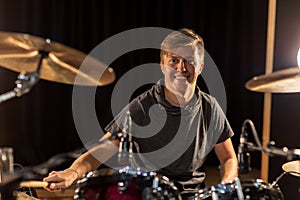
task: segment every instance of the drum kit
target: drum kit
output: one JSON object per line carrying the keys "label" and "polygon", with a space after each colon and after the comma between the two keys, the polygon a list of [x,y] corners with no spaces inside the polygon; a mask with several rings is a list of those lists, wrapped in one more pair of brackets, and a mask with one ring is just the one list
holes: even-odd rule
{"label": "drum kit", "polygon": [[[88,173],[86,176],[77,182],[77,188],[73,199],[82,200],[111,199],[122,200],[129,200],[168,199],[175,200],[179,199],[200,200],[211,200],[234,199],[238,200],[247,199],[261,200],[265,199],[278,200],[284,199],[283,195],[277,183],[283,175],[288,174],[295,176],[300,177],[300,154],[299,150],[290,150],[286,148],[280,149],[271,146],[267,148],[262,147],[257,138],[255,130],[252,125],[253,132],[256,139],[257,146],[249,142],[243,138],[239,149],[244,150],[254,150],[261,151],[269,155],[282,156],[286,157],[290,161],[281,166],[284,173],[271,184],[258,179],[245,181],[241,180],[237,177],[232,183],[222,183],[207,188],[201,189],[187,197],[183,197],[176,187],[173,181],[162,175],[155,172],[147,172],[128,166],[117,169],[102,169]],[[26,34],[7,32],[0,32],[0,66],[19,73],[15,88],[11,91],[0,95],[0,103],[15,97],[19,97],[29,92],[36,83],[41,79],[66,84],[74,84],[91,86],[103,86],[112,83],[115,79],[115,74],[112,68],[106,66],[92,57],[93,63],[89,71],[82,72],[80,69],[81,64],[88,56],[81,52],[56,42],[46,39]],[[5,177],[0,183],[0,199],[4,200],[25,199],[30,197],[23,198],[20,194],[16,195],[16,191],[20,191],[20,188],[27,187],[45,187],[47,183],[35,180],[38,175],[47,175],[49,169],[59,165],[67,160],[65,158],[77,158],[80,154],[72,152],[54,156],[46,162],[36,166],[27,168],[11,173],[7,173]],[[283,93],[300,92],[300,72],[299,68],[289,68],[291,69],[282,70],[269,74],[255,77],[248,81],[245,86],[248,90],[259,92]],[[96,70],[103,70],[104,72],[99,80],[92,78],[92,75]],[[75,82],[76,76],[80,76],[82,82]],[[247,157],[241,158],[247,163]],[[243,124],[252,124],[248,121]]]}

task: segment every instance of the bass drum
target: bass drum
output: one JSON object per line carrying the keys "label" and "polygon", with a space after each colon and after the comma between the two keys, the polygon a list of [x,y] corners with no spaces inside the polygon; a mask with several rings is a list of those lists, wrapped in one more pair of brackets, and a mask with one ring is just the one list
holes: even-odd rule
{"label": "bass drum", "polygon": [[99,170],[88,173],[85,177],[77,182],[78,187],[75,191],[74,199],[81,200],[150,200],[161,199],[180,200],[181,198],[179,193],[177,189],[173,183],[169,181],[167,177],[158,175],[154,172],[145,172],[126,167],[119,170],[115,170],[110,168],[104,169]]}
{"label": "bass drum", "polygon": [[266,183],[259,179],[255,180],[240,181],[238,180],[232,183],[221,184],[200,190],[195,196],[189,199],[200,200],[239,200],[243,199],[248,200],[284,200],[284,197],[280,189],[277,185],[273,186],[270,184]]}

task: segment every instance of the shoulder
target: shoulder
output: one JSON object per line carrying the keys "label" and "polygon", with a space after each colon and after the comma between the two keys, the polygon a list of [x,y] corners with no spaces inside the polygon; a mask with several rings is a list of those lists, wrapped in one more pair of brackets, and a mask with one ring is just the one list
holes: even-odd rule
{"label": "shoulder", "polygon": [[204,92],[200,91],[199,94],[199,95],[201,99],[202,108],[205,109],[215,110],[219,110],[220,108],[220,107],[215,97],[212,96]]}
{"label": "shoulder", "polygon": [[147,107],[152,105],[157,102],[156,97],[157,92],[161,90],[160,89],[159,86],[155,84],[152,87],[141,94],[139,95],[131,101],[129,105],[131,109],[139,108],[143,107]]}
{"label": "shoulder", "polygon": [[215,97],[211,96],[211,95],[206,93],[202,91],[199,91],[199,94],[203,102],[204,100],[204,102],[209,104],[213,104],[217,103],[217,101]]}
{"label": "shoulder", "polygon": [[129,109],[131,114],[131,116],[135,121],[139,121],[142,119],[148,122],[149,109],[155,104],[157,104],[156,94],[157,92],[157,87],[158,86],[154,85],[152,87],[141,94],[131,101],[129,105]]}

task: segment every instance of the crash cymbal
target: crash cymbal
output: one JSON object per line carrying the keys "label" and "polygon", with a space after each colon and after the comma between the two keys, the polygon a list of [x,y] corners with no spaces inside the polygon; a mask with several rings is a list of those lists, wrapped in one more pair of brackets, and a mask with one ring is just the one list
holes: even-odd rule
{"label": "crash cymbal", "polygon": [[292,175],[300,177],[300,160],[295,160],[297,161],[291,161],[286,163],[282,165],[282,169],[286,172]]}
{"label": "crash cymbal", "polygon": [[269,74],[257,76],[254,77],[245,84],[246,88],[252,91],[259,92],[281,93],[291,93],[300,92],[300,69],[297,67],[292,67],[294,68],[289,68],[281,70],[279,70]]}
{"label": "crash cymbal", "polygon": [[[115,79],[115,74],[112,68],[108,67],[98,60],[82,52],[66,46],[62,44],[38,37],[27,34],[8,32],[0,32],[0,66],[18,72],[32,72],[36,70],[40,59],[40,52],[46,52],[49,54],[42,61],[40,71],[40,78],[45,80],[68,84],[73,84],[77,75],[76,85],[86,85],[103,86],[112,83]],[[90,66],[83,71],[79,69],[84,60]],[[101,78],[92,76],[96,74],[102,74]]]}

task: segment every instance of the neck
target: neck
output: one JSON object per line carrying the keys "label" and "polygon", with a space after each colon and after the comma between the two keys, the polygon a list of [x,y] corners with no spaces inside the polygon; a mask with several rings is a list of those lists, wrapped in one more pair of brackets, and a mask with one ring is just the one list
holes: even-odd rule
{"label": "neck", "polygon": [[166,88],[164,88],[165,93],[165,97],[167,101],[173,105],[178,106],[183,106],[189,103],[193,97],[195,90],[196,89],[187,90],[183,93],[178,92],[177,94],[173,93],[169,90]]}

